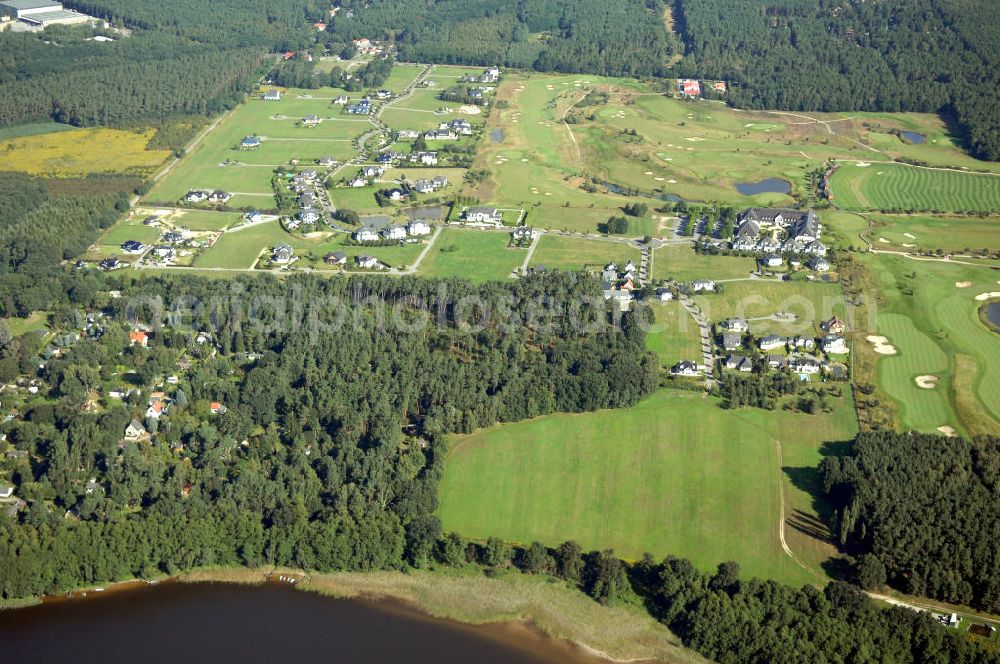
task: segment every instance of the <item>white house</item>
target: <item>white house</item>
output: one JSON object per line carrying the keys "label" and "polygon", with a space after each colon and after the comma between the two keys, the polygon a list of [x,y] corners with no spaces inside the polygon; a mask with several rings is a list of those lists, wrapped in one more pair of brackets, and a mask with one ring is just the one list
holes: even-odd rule
{"label": "white house", "polygon": [[478,223],[488,223],[499,224],[502,220],[502,216],[497,208],[479,207],[473,207],[466,210],[464,214],[464,219],[469,222]]}
{"label": "white house", "polygon": [[745,333],[749,332],[749,324],[745,319],[739,318],[731,318],[724,321],[723,326],[724,328],[734,332]]}
{"label": "white house", "polygon": [[697,376],[699,373],[697,365],[694,361],[685,361],[687,360],[676,363],[670,370],[671,375],[682,376]]}
{"label": "white house", "polygon": [[661,302],[669,302],[673,300],[673,295],[672,291],[668,288],[658,288],[656,291],[656,298]]}
{"label": "white house", "polygon": [[314,223],[320,220],[320,215],[318,211],[312,208],[306,208],[299,211],[297,218],[304,223]]}
{"label": "white house", "polygon": [[412,236],[423,236],[431,233],[431,228],[429,224],[422,220],[413,219],[409,221],[406,226],[406,232]]}
{"label": "white house", "polygon": [[695,292],[714,292],[716,289],[716,285],[714,281],[708,280],[696,280],[691,283],[692,290]]}
{"label": "white house", "polygon": [[423,165],[434,166],[438,164],[437,152],[419,152],[416,156],[414,160],[422,164]]}
{"label": "white house", "polygon": [[821,345],[823,351],[832,354],[845,354],[849,352],[845,339],[838,335],[834,335],[830,334],[823,337]]}
{"label": "white house", "polygon": [[359,188],[364,187],[368,185],[368,180],[363,177],[359,176],[348,182],[350,187],[355,188]]}
{"label": "white house", "polygon": [[369,227],[364,227],[354,231],[352,237],[357,242],[373,242],[378,241],[379,237],[378,233],[373,229]]}
{"label": "white house", "polygon": [[768,267],[779,267],[783,264],[783,260],[781,256],[773,255],[768,255],[763,259],[763,263]]}
{"label": "white house", "polygon": [[194,190],[188,192],[185,196],[185,201],[191,203],[199,203],[205,201],[208,197],[208,193],[204,191],[198,190]]}
{"label": "white house", "polygon": [[271,89],[263,92],[262,99],[265,101],[279,101],[281,98],[281,92],[277,89]]}
{"label": "white house", "polygon": [[783,337],[771,334],[764,337],[759,340],[758,345],[759,349],[763,351],[771,350],[785,347],[787,340]]}
{"label": "white house", "polygon": [[407,234],[406,230],[403,226],[395,225],[391,225],[384,228],[381,232],[382,237],[387,240],[400,240],[405,239]]}
{"label": "white house", "polygon": [[373,269],[378,268],[380,264],[377,258],[367,255],[359,255],[355,257],[355,262],[357,266],[363,269]]}
{"label": "white house", "polygon": [[291,246],[286,243],[281,243],[275,247],[271,257],[271,262],[278,264],[286,264],[291,261],[293,254],[293,250]]}

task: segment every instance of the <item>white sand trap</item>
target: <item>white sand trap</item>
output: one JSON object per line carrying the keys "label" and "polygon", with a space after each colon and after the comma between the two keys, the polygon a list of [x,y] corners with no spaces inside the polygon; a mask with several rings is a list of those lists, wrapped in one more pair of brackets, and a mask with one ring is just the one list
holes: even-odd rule
{"label": "white sand trap", "polygon": [[916,236],[913,235],[907,232],[906,231],[903,235],[911,239],[916,239]]}
{"label": "white sand trap", "polygon": [[915,244],[911,243],[905,243],[901,245],[905,248],[912,248],[916,246]]}
{"label": "white sand trap", "polygon": [[676,184],[677,182],[676,180],[672,179],[666,181],[671,184]]}
{"label": "white sand trap", "polygon": [[747,123],[749,124],[745,124],[745,128],[750,128],[754,126],[754,124],[752,123]]}
{"label": "white sand trap", "polygon": [[971,287],[972,283],[973,282],[966,281],[962,281],[960,282],[956,282],[955,285],[958,288],[966,288]]}
{"label": "white sand trap", "polygon": [[654,179],[657,181],[664,181],[664,178],[662,177],[655,177]]}
{"label": "white sand trap", "polygon": [[643,174],[648,176],[653,175],[653,172],[649,171],[643,172],[645,173]]}
{"label": "white sand trap", "polygon": [[1000,292],[989,292],[985,293],[982,293],[974,298],[978,301],[983,301],[996,298],[1000,298]]}
{"label": "white sand trap", "polygon": [[674,159],[672,158],[666,157],[662,159],[665,161],[671,161]]}
{"label": "white sand trap", "polygon": [[957,434],[954,428],[946,425],[944,425],[937,427],[938,431],[949,437],[955,437]]}
{"label": "white sand trap", "polygon": [[522,158],[521,161],[523,162],[527,162],[530,161],[526,158]]}
{"label": "white sand trap", "polygon": [[701,137],[686,137],[685,141],[686,140],[694,142],[704,141],[705,139]]}
{"label": "white sand trap", "polygon": [[883,237],[879,237],[878,240],[881,243],[890,243],[890,240],[887,239]]}
{"label": "white sand trap", "polygon": [[667,148],[668,147],[675,147],[674,144],[668,144]]}
{"label": "white sand trap", "polygon": [[896,348],[892,345],[888,343],[888,339],[884,336],[870,335],[865,338],[866,340],[873,344],[873,348],[876,353],[884,355],[893,355],[897,353]]}
{"label": "white sand trap", "polygon": [[871,164],[867,162],[858,162],[857,161],[856,166],[861,167],[867,167],[871,166]]}
{"label": "white sand trap", "polygon": [[694,151],[694,149],[689,147],[685,149],[688,151]]}
{"label": "white sand trap", "polygon": [[553,195],[552,192],[545,192],[546,197],[547,196],[551,196]]}
{"label": "white sand trap", "polygon": [[936,375],[922,375],[916,377],[915,381],[918,387],[924,389],[934,389],[939,379]]}

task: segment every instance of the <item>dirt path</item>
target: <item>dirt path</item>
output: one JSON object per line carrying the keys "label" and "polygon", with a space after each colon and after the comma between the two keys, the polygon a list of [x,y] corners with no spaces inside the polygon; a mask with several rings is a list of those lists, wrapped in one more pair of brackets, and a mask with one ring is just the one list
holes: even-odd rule
{"label": "dirt path", "polygon": [[543,233],[536,231],[523,262],[521,266],[521,273],[523,274],[527,273],[528,267],[531,259],[543,234]]}

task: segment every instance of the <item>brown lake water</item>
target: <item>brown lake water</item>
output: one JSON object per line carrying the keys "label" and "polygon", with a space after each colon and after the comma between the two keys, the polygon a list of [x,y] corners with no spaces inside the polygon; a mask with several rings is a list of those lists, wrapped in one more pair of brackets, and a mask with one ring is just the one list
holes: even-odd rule
{"label": "brown lake water", "polygon": [[334,599],[278,585],[245,586],[207,583],[202,584],[167,583],[89,596],[80,600],[59,600],[21,609],[0,611],[0,661],[15,663],[100,662],[104,664],[226,662],[283,664],[287,662],[387,662],[428,663],[473,662],[477,664],[579,662],[603,661],[518,623],[470,626],[427,617],[397,603]]}

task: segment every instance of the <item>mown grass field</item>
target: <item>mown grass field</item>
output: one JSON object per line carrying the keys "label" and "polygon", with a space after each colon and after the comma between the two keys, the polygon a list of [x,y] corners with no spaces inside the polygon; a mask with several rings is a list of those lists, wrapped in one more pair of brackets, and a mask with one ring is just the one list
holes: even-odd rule
{"label": "mown grass field", "polygon": [[995,249],[1000,247],[1000,217],[994,215],[985,218],[973,217],[918,215],[869,215],[877,224],[872,234],[874,241],[878,243],[877,248],[886,249],[933,251],[937,249],[952,252],[961,252],[966,249],[977,250],[985,248]]}
{"label": "mown grass field", "polygon": [[732,279],[749,277],[756,269],[756,260],[749,257],[704,255],[696,252],[691,244],[667,245],[654,250],[653,276],[655,280],[673,279],[683,283],[697,279]]}
{"label": "mown grass field", "polygon": [[614,262],[622,266],[631,259],[638,266],[640,258],[640,250],[633,245],[620,242],[612,242],[601,240],[545,234],[539,240],[529,266],[535,267],[540,265],[550,269],[557,269],[567,271],[575,271],[584,270],[599,271],[609,263]]}
{"label": "mown grass field", "polygon": [[834,203],[839,207],[851,210],[902,210],[948,212],[994,212],[1000,208],[1000,176],[994,175],[920,168],[901,164],[873,163],[863,166],[864,162],[842,165],[831,178],[830,187],[835,196]]}
{"label": "mown grass field", "polygon": [[[915,261],[892,255],[864,255],[865,262],[874,275],[881,299],[874,322],[874,332],[886,336],[897,351],[897,355],[879,357],[877,367],[879,393],[894,401],[899,412],[900,426],[906,429],[935,432],[939,426],[951,426],[962,434],[1000,433],[1000,335],[989,330],[979,319],[978,310],[982,303],[974,298],[981,293],[1000,292],[996,272],[990,269],[947,262]],[[936,375],[939,379],[934,389],[920,389],[913,380],[920,375]]]}
{"label": "mown grass field", "polygon": [[[268,255],[273,247],[282,242],[289,244],[299,258],[294,264],[295,268],[331,269],[322,260],[329,252],[340,251],[350,257],[362,254],[372,255],[391,267],[404,267],[413,263],[423,248],[423,244],[416,244],[380,247],[353,246],[345,244],[346,235],[327,233],[312,239],[287,233],[277,222],[259,225],[235,232],[224,233],[212,247],[204,251],[195,261],[194,267],[201,268],[247,269],[253,267],[260,255]],[[353,269],[350,260],[346,269]]]}
{"label": "mown grass field", "polygon": [[[622,209],[615,207],[573,207],[546,205],[540,196],[528,209],[528,214],[525,224],[533,227],[574,232],[594,233],[603,232],[604,226],[611,216],[623,216]],[[663,216],[654,213],[654,215],[641,218],[627,217],[628,225],[627,237],[658,236],[665,233],[670,224]]]}
{"label": "mown grass field", "polygon": [[170,156],[170,150],[148,150],[146,146],[156,130],[137,132],[105,128],[89,128],[85,129],[53,130],[38,134],[25,129],[28,135],[9,134],[6,138],[0,136],[0,163],[3,169],[53,177],[69,177],[103,173],[131,173],[145,175],[150,173]]}
{"label": "mown grass field", "polygon": [[682,360],[701,360],[701,342],[698,326],[677,300],[665,303],[655,302],[650,305],[655,316],[655,326],[649,330],[646,339],[646,348],[657,354],[661,367],[670,367]]}
{"label": "mown grass field", "polygon": [[420,266],[418,275],[437,277],[462,277],[474,282],[508,279],[514,270],[519,268],[527,255],[527,249],[508,248],[509,234],[504,232],[490,232],[471,230],[445,229]]}
{"label": "mown grass field", "polygon": [[[819,322],[835,315],[845,318],[845,301],[840,287],[837,283],[765,281],[726,282],[723,292],[712,295],[699,295],[693,298],[709,320],[717,322],[733,317],[748,318],[752,333],[758,336],[774,333],[788,336],[800,334],[820,335]],[[795,321],[753,320],[773,315],[778,312],[788,312],[795,315]]]}
{"label": "mown grass field", "polygon": [[[799,584],[817,580],[783,553],[778,536],[780,487],[792,485],[781,465],[786,464],[801,486],[806,465],[819,457],[819,445],[826,440],[845,440],[854,434],[853,414],[846,399],[839,401],[834,414],[815,416],[755,410],[723,411],[714,400],[692,392],[659,391],[633,408],[584,414],[548,416],[525,422],[501,425],[453,439],[440,489],[443,528],[478,538],[495,535],[526,544],[536,539],[552,545],[572,537],[585,548],[611,548],[627,558],[637,559],[647,550],[656,557],[672,554],[687,557],[704,570],[726,560],[738,560],[744,573]],[[830,555],[827,544],[802,547],[803,555],[813,566]],[[811,497],[804,492],[786,497],[788,506],[811,514]],[[776,437],[788,445],[782,460],[778,459]]]}

